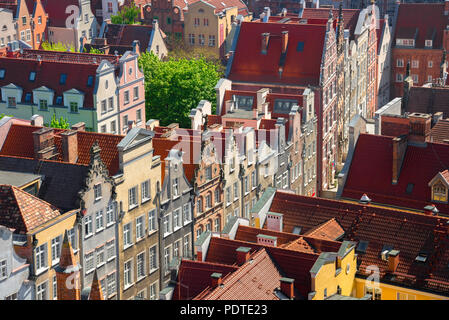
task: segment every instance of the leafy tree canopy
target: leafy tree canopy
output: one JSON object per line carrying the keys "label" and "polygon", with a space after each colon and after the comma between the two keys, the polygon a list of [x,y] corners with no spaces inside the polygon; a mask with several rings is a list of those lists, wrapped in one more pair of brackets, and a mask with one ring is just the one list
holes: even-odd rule
{"label": "leafy tree canopy", "polygon": [[55,43],[50,43],[46,41],[42,43],[42,48],[43,50],[56,51],[62,51],[67,52],[65,51],[75,52],[75,47],[72,45],[69,46],[61,42]]}
{"label": "leafy tree canopy", "polygon": [[174,122],[179,123],[181,127],[190,128],[190,122],[189,115],[192,108],[196,108],[199,102],[204,99],[210,101],[214,110],[216,102],[216,93],[214,88],[217,82],[221,77],[216,65],[201,58],[187,59],[183,58],[177,59],[171,58],[166,61],[159,60],[157,56],[152,53],[144,52],[139,59],[139,65],[145,75],[146,113],[148,119],[152,118],[160,120],[161,125],[167,125]]}
{"label": "leafy tree canopy", "polygon": [[50,127],[55,128],[64,129],[68,129],[70,128],[70,124],[68,123],[67,119],[65,119],[61,116],[59,120],[57,119],[56,118],[55,114],[53,114],[50,125]]}
{"label": "leafy tree canopy", "polygon": [[139,19],[140,11],[138,7],[133,4],[130,6],[125,6],[116,14],[118,15],[112,15],[111,18],[111,22],[114,24],[139,24],[141,23],[137,20]]}

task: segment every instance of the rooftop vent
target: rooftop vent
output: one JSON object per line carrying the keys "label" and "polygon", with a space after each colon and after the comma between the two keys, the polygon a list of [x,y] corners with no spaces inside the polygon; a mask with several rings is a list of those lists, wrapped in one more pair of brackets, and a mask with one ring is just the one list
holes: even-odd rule
{"label": "rooftop vent", "polygon": [[301,233],[302,227],[299,226],[295,226],[293,229],[292,233],[298,235],[302,234]]}
{"label": "rooftop vent", "polygon": [[423,253],[420,253],[415,259],[416,262],[425,263],[427,260],[427,254]]}
{"label": "rooftop vent", "polygon": [[436,207],[435,205],[431,204],[432,205],[428,205],[424,207],[424,210],[426,214],[431,215],[436,215],[440,212],[439,211]]}
{"label": "rooftop vent", "polygon": [[362,204],[369,204],[371,201],[371,199],[365,194],[363,194],[359,202]]}

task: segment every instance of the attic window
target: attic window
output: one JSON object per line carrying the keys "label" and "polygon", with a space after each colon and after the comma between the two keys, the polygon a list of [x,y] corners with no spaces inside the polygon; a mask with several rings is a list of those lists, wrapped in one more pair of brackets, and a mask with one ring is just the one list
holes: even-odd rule
{"label": "attic window", "polygon": [[59,83],[62,85],[66,83],[67,75],[68,74],[62,74],[60,75],[60,79]]}
{"label": "attic window", "polygon": [[447,202],[447,188],[439,181],[433,185],[432,188],[432,201],[443,202]]}
{"label": "attic window", "polygon": [[411,194],[413,190],[414,186],[414,184],[412,183],[408,183],[407,187],[406,188],[406,192],[407,194]]}
{"label": "attic window", "polygon": [[276,99],[275,101],[274,108],[274,112],[285,113],[289,113],[291,109],[294,104],[297,104],[297,101],[295,100],[281,99]]}
{"label": "attic window", "polygon": [[88,75],[87,86],[90,87],[93,85],[93,77],[91,74],[89,77]]}
{"label": "attic window", "polygon": [[36,72],[32,71],[31,71],[29,75],[29,81],[35,81],[36,76]]}
{"label": "attic window", "polygon": [[359,253],[364,253],[362,254],[366,253],[367,248],[369,243],[369,241],[361,240],[361,242],[360,240],[356,249],[356,252]]}
{"label": "attic window", "polygon": [[57,98],[56,96],[56,105],[62,105],[62,96],[58,96]]}
{"label": "attic window", "polygon": [[234,100],[236,101],[238,109],[242,107],[245,108],[252,108],[253,103],[254,99],[252,96],[234,96]]}
{"label": "attic window", "polygon": [[25,98],[25,102],[29,103],[30,101],[31,103],[31,93],[26,93]]}
{"label": "attic window", "polygon": [[5,75],[5,69],[0,69],[0,79],[4,79]]}
{"label": "attic window", "polygon": [[302,52],[304,48],[304,43],[303,41],[299,41],[296,49],[297,51],[298,52]]}
{"label": "attic window", "polygon": [[299,226],[295,226],[293,229],[292,233],[298,235],[302,234],[301,233],[302,227]]}
{"label": "attic window", "polygon": [[420,253],[415,259],[416,262],[425,263],[427,260],[427,254],[423,253]]}
{"label": "attic window", "polygon": [[425,47],[430,48],[432,48],[433,44],[432,42],[434,41],[430,40],[425,40]]}

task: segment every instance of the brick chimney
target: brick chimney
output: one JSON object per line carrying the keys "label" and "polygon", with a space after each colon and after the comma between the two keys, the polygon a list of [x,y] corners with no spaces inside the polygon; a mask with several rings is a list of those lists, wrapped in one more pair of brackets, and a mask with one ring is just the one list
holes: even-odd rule
{"label": "brick chimney", "polygon": [[60,134],[62,139],[62,145],[63,161],[66,162],[72,163],[76,163],[78,159],[78,146],[77,131],[73,131],[70,130],[63,132]]}
{"label": "brick chimney", "polygon": [[431,125],[432,119],[431,115],[427,114],[419,113],[413,113],[409,115],[410,125],[410,129],[409,140],[412,142],[417,142],[421,143],[430,141]]}
{"label": "brick chimney", "polygon": [[33,132],[34,150],[35,159],[53,159],[56,154],[56,150],[54,140],[54,129],[52,128],[45,127]]}
{"label": "brick chimney", "polygon": [[79,122],[77,123],[73,125],[72,125],[71,129],[77,131],[85,131],[85,123],[83,122]]}
{"label": "brick chimney", "polygon": [[216,272],[211,274],[211,287],[215,288],[215,287],[219,286],[222,282],[222,274],[220,273],[216,273]]}
{"label": "brick chimney", "polygon": [[282,53],[284,54],[286,52],[288,43],[288,31],[286,30],[287,31],[282,31],[281,37],[282,39]]}
{"label": "brick chimney", "polygon": [[281,232],[283,231],[283,215],[279,213],[277,213],[269,212],[267,215],[267,229],[269,230]]}
{"label": "brick chimney", "polygon": [[391,250],[388,254],[388,272],[395,272],[399,263],[399,256],[400,251],[398,250]]}
{"label": "brick chimney", "polygon": [[64,239],[62,244],[60,257],[59,264],[55,267],[57,282],[57,294],[59,300],[80,300],[81,296],[81,289],[79,275],[80,266],[76,261],[71,244],[68,240],[68,234],[66,229],[64,236]]}
{"label": "brick chimney", "polygon": [[268,45],[269,41],[270,34],[268,33],[262,33],[261,36],[261,53],[263,54],[267,54]]}
{"label": "brick chimney", "polygon": [[281,292],[289,298],[292,299],[294,298],[294,279],[284,277],[280,279],[280,286]]}
{"label": "brick chimney", "polygon": [[424,213],[428,215],[438,215],[439,211],[434,204],[431,204],[424,207]]}
{"label": "brick chimney", "polygon": [[236,249],[236,256],[237,264],[240,265],[244,264],[245,263],[249,260],[251,248],[247,247],[240,247]]}
{"label": "brick chimney", "polygon": [[263,245],[267,245],[276,247],[277,245],[277,237],[262,234],[258,234],[257,237],[257,244]]}
{"label": "brick chimney", "polygon": [[406,137],[402,136],[398,137],[393,138],[392,142],[393,146],[392,151],[393,152],[392,157],[393,162],[392,165],[392,184],[397,184],[400,172],[400,171],[407,147],[407,141]]}

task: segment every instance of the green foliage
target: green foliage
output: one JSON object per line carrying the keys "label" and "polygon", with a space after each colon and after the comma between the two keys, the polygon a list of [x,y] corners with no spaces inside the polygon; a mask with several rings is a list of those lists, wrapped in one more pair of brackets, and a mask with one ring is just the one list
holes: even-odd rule
{"label": "green foliage", "polygon": [[91,47],[89,53],[92,54],[104,54],[102,51],[93,47]]}
{"label": "green foliage", "polygon": [[116,14],[118,15],[112,15],[111,18],[111,22],[114,24],[139,24],[141,23],[137,20],[139,19],[140,11],[138,7],[133,4],[133,5],[129,6],[125,6]]}
{"label": "green foliage", "polygon": [[55,43],[43,42],[42,44],[42,48],[43,50],[56,51],[62,51],[67,52],[65,51],[75,52],[75,48],[73,45],[69,46],[67,46],[61,42]]}
{"label": "green foliage", "polygon": [[161,125],[167,125],[173,122],[179,123],[181,127],[190,128],[190,122],[189,115],[192,108],[196,108],[200,100],[207,100],[211,102],[213,109],[215,108],[216,98],[215,86],[220,77],[216,67],[213,63],[207,61],[203,58],[196,58],[188,60],[183,58],[177,59],[172,58],[166,61],[159,60],[157,56],[152,53],[144,52],[139,59],[139,65],[145,75],[146,114],[148,119],[152,118],[160,120]]}
{"label": "green foliage", "polygon": [[65,119],[61,116],[59,120],[57,119],[56,118],[55,114],[53,114],[50,125],[50,127],[55,128],[64,129],[68,129],[70,128],[70,124],[68,123],[67,119]]}
{"label": "green foliage", "polygon": [[10,115],[6,115],[3,113],[1,113],[0,116],[0,121],[3,117],[7,116],[8,117],[13,117]]}

